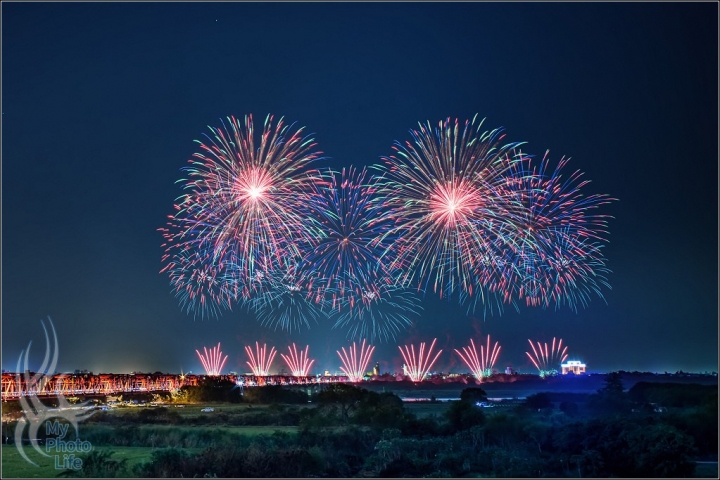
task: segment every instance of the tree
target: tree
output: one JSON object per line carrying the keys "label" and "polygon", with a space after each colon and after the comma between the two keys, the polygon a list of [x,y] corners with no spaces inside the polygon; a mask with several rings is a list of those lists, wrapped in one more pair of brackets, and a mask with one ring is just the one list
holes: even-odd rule
{"label": "tree", "polygon": [[569,416],[574,416],[578,414],[579,410],[577,403],[570,401],[564,401],[560,403],[559,408],[562,412]]}
{"label": "tree", "polygon": [[621,380],[621,376],[619,372],[611,372],[606,375],[605,380],[605,384],[602,388],[598,390],[598,393],[602,395],[618,395],[623,393],[624,387]]}
{"label": "tree", "polygon": [[316,402],[320,404],[331,404],[340,406],[341,417],[345,423],[348,423],[351,411],[357,408],[359,403],[369,391],[350,385],[339,383],[329,385],[314,396]]}
{"label": "tree", "polygon": [[452,402],[445,415],[451,427],[456,431],[465,430],[478,425],[483,425],[485,422],[485,416],[480,407],[475,404],[465,400],[461,400]]}
{"label": "tree", "polygon": [[524,403],[526,407],[534,410],[536,409],[538,410],[552,407],[552,403],[548,394],[546,393],[537,393],[527,397]]}
{"label": "tree", "polygon": [[482,389],[477,387],[472,387],[463,389],[460,396],[460,400],[474,403],[479,402],[487,401],[487,396],[486,392]]}

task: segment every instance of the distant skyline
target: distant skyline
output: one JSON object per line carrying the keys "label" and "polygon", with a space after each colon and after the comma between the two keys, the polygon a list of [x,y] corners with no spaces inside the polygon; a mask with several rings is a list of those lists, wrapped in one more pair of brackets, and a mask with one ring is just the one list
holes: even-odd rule
{"label": "distant skyline", "polygon": [[238,307],[216,319],[196,320],[181,309],[161,268],[161,229],[182,191],[176,183],[203,136],[229,116],[253,115],[257,123],[270,113],[311,132],[323,154],[316,167],[371,166],[392,153],[393,141],[405,142],[419,122],[484,118],[487,129],[504,127],[507,141],[524,142],[523,150],[541,159],[547,149],[554,166],[563,156],[571,158],[566,173],[581,170],[590,182],[582,191],[619,199],[601,210],[612,218],[605,252],[611,288],[579,310],[506,307],[503,315],[486,316],[427,292],[413,326],[390,342],[377,342],[370,368],[379,360],[382,371],[398,370],[403,363],[398,345],[438,340],[438,370],[462,371],[460,358],[452,351],[490,336],[503,347],[496,365],[532,373],[527,340],[546,342],[562,337],[570,358],[585,361],[589,371],[713,372],[718,370],[718,7],[716,2],[598,3],[63,3],[3,2],[2,15],[2,369],[13,371],[22,350],[32,341],[31,361],[41,364],[45,340],[40,322],[51,316],[59,337],[59,372],[203,371],[195,350],[222,344],[227,372],[247,368],[244,346],[265,343],[279,350],[274,365],[279,370],[288,345],[309,346],[315,372],[340,369],[336,351],[352,342],[329,321],[297,333],[264,328],[252,314]]}

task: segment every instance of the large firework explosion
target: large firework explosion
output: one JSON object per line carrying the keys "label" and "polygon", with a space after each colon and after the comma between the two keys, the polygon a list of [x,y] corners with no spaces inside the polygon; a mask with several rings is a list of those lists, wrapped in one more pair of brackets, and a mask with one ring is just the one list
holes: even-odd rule
{"label": "large firework explosion", "polygon": [[400,351],[405,362],[405,374],[414,382],[420,382],[424,380],[432,367],[439,357],[443,350],[438,351],[434,358],[432,358],[432,352],[438,339],[434,339],[428,350],[425,352],[425,342],[420,343],[417,353],[414,345],[405,345],[404,348],[399,346]]}
{"label": "large firework explosion", "polygon": [[385,210],[374,201],[377,189],[375,177],[370,178],[364,168],[358,172],[352,167],[339,173],[326,172],[322,183],[317,183],[311,199],[309,219],[322,234],[310,244],[304,259],[325,281],[317,287],[325,289],[331,301],[330,308],[339,310],[343,307],[353,307],[359,300],[358,285],[363,285],[388,276],[389,272],[378,260],[383,251],[384,238],[390,228]]}
{"label": "large firework explosion", "polygon": [[537,165],[518,149],[520,143],[505,143],[502,129],[481,132],[482,122],[447,119],[434,128],[428,123],[411,132],[412,141],[394,144],[395,155],[383,158],[374,177],[363,168],[321,173],[310,165],[319,155],[312,140],[268,115],[259,137],[254,130],[251,115],[243,122],[231,116],[221,128],[213,128],[186,169],[187,178],[180,181],[184,189],[163,232],[165,253],[162,260],[182,308],[195,314],[215,316],[239,302],[247,303],[263,324],[287,330],[309,326],[331,314],[337,327],[347,328],[350,337],[389,340],[411,323],[409,316],[419,308],[412,293],[432,292],[446,298],[456,295],[473,310],[480,306],[488,313],[501,312],[505,304],[547,307],[586,307],[593,294],[603,298],[601,287],[609,287],[605,274],[609,273],[601,250],[607,234],[607,217],[594,211],[613,200],[605,195],[582,195],[587,183],[577,171],[564,179],[562,172],[569,162],[564,157],[551,172],[547,155]]}
{"label": "large firework explosion", "polygon": [[397,154],[383,159],[382,201],[388,210],[393,226],[389,234],[395,242],[385,251],[386,261],[401,268],[404,273],[397,279],[400,284],[423,290],[432,290],[444,297],[460,291],[472,295],[478,287],[478,278],[473,267],[474,262],[488,250],[489,237],[485,231],[492,219],[506,217],[508,207],[501,185],[513,161],[508,154],[515,145],[501,145],[504,135],[500,129],[480,134],[481,123],[467,121],[461,130],[459,121],[446,119],[434,130],[430,124],[420,124],[420,131],[411,131],[414,142],[398,143],[393,147]]}
{"label": "large firework explosion", "polygon": [[605,240],[608,216],[595,213],[597,208],[612,201],[607,195],[583,195],[580,189],[590,182],[581,179],[583,173],[576,171],[564,179],[561,172],[570,159],[561,159],[554,171],[549,173],[547,152],[539,167],[533,166],[531,157],[520,154],[517,161],[511,166],[505,185],[506,196],[517,206],[497,227],[499,241],[494,243],[493,257],[499,269],[482,268],[491,280],[488,284],[492,290],[502,292],[506,301],[524,300],[526,305],[546,307],[553,303],[557,306],[566,305],[576,311],[578,303],[586,307],[592,292],[603,298],[598,283],[610,287],[603,274],[609,272],[601,253],[602,244]]}
{"label": "large firework explosion", "polygon": [[[164,232],[166,239],[166,255],[172,256],[175,250],[186,246],[211,248],[210,262],[230,254],[237,259],[235,274],[237,283],[248,286],[261,265],[266,268],[282,255],[297,254],[298,245],[312,237],[304,218],[305,197],[320,180],[319,174],[307,167],[322,153],[313,151],[315,145],[311,138],[301,136],[302,129],[294,131],[280,119],[275,126],[272,115],[266,118],[258,146],[251,116],[246,116],[244,123],[234,117],[228,118],[228,125],[221,128],[209,127],[212,135],[206,135],[207,143],[198,141],[200,152],[194,154],[189,166],[184,169],[189,178],[180,181],[187,192],[177,201],[176,210]],[[244,291],[248,297],[252,292]]]}

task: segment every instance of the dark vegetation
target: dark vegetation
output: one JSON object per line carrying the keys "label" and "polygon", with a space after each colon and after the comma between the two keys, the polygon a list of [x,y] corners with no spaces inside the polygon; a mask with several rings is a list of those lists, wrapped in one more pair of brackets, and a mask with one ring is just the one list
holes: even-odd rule
{"label": "dark vegetation", "polygon": [[[595,394],[538,393],[513,406],[485,408],[479,405],[488,400],[482,388],[465,388],[459,401],[444,404],[437,415],[417,417],[393,393],[378,393],[344,384],[332,384],[308,396],[307,391],[270,387],[240,390],[230,385],[208,384],[188,390],[186,400],[249,404],[244,408],[226,411],[219,405],[214,413],[182,415],[172,408],[146,408],[127,414],[100,412],[82,425],[82,437],[96,445],[152,446],[152,460],[132,467],[116,461],[105,452],[92,452],[84,460],[85,469],[67,475],[97,476],[190,477],[466,477],[474,476],[525,477],[693,477],[696,459],[717,460],[717,386],[688,385],[639,382],[626,392],[619,374],[608,374],[604,386]],[[289,431],[249,435],[232,426],[252,425],[296,427]]]}

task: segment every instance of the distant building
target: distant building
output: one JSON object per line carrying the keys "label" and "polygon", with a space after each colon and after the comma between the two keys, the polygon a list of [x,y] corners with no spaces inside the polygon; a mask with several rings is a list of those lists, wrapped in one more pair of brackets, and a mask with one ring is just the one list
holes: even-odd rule
{"label": "distant building", "polygon": [[514,375],[516,373],[514,369],[512,367],[508,366],[507,368],[506,366],[505,373],[507,375]]}
{"label": "distant building", "polygon": [[561,365],[562,373],[564,375],[571,373],[578,375],[578,374],[582,374],[586,373],[586,365],[580,361],[571,360]]}
{"label": "distant building", "polygon": [[373,369],[373,375],[378,376],[380,375],[380,369],[379,362],[376,362],[376,364]]}

